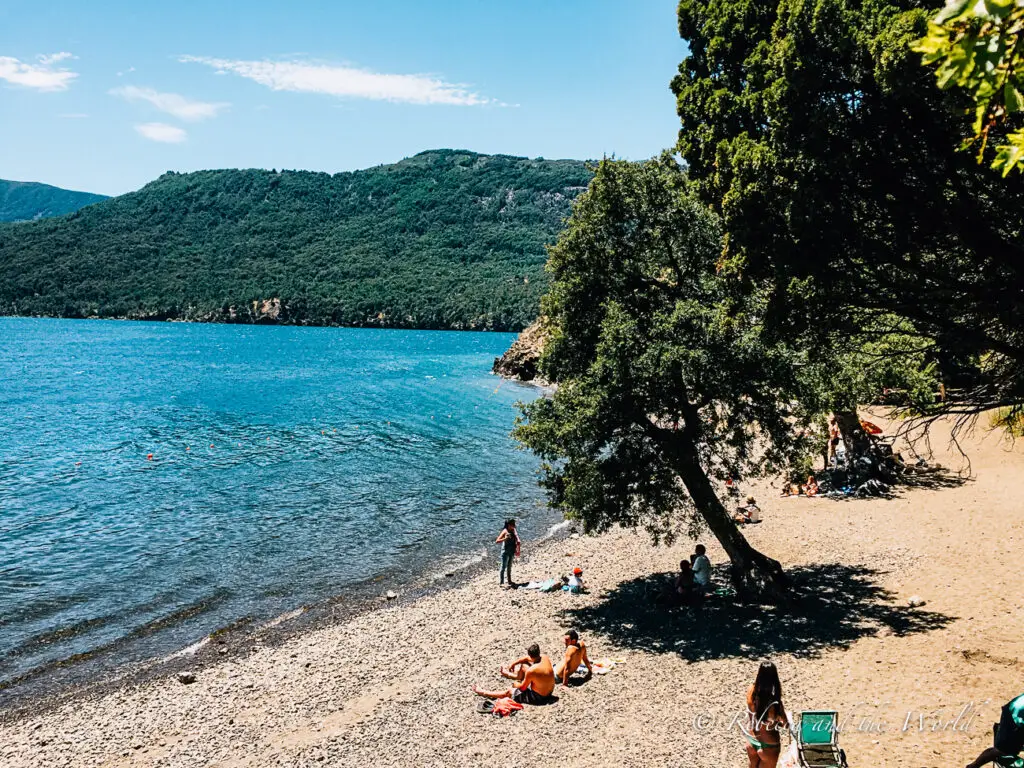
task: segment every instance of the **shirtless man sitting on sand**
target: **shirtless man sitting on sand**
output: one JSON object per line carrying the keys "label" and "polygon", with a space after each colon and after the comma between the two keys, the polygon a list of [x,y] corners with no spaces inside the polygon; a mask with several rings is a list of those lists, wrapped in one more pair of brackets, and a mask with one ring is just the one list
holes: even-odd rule
{"label": "shirtless man sitting on sand", "polygon": [[496,699],[510,697],[518,703],[539,705],[551,702],[556,681],[553,667],[549,657],[540,653],[539,645],[534,643],[527,650],[527,656],[517,660],[507,667],[501,667],[500,674],[504,677],[517,681],[518,684],[502,691],[486,691],[477,686],[472,689],[474,693],[485,698]]}
{"label": "shirtless man sitting on sand", "polygon": [[554,669],[555,678],[564,686],[568,686],[568,680],[578,669],[581,664],[585,665],[588,679],[592,674],[592,666],[587,654],[586,646],[579,638],[578,632],[571,628],[565,635],[564,639],[566,650],[563,658]]}

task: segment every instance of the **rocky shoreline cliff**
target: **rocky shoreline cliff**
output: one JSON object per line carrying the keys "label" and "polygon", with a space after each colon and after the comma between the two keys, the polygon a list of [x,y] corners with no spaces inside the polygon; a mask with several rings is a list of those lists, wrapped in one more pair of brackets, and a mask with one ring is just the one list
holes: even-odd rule
{"label": "rocky shoreline cliff", "polygon": [[492,370],[496,374],[510,379],[537,384],[543,386],[549,384],[539,374],[539,359],[548,334],[543,326],[543,318],[540,318],[522,331],[507,351],[500,357],[496,358]]}

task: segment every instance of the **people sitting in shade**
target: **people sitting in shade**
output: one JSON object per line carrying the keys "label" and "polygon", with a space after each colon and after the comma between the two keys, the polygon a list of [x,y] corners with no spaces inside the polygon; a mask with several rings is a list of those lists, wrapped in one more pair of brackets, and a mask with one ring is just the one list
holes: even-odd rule
{"label": "people sitting in shade", "polygon": [[804,492],[806,496],[811,497],[816,496],[819,491],[819,487],[814,476],[815,475],[809,475],[806,483],[804,486]]}
{"label": "people sitting in shade", "polygon": [[761,522],[761,512],[754,497],[751,496],[747,498],[745,506],[738,508],[737,512],[733,515],[733,520],[740,524],[755,524]]}
{"label": "people sitting in shade", "polygon": [[702,544],[696,544],[695,551],[690,557],[691,567],[695,588],[701,592],[706,593],[710,587],[711,579],[711,564],[709,559],[706,554],[706,547]]}
{"label": "people sitting in shade", "polygon": [[675,595],[677,603],[683,605],[693,605],[697,603],[703,595],[703,587],[699,586],[696,580],[692,565],[689,559],[680,561],[680,569],[675,580]]}

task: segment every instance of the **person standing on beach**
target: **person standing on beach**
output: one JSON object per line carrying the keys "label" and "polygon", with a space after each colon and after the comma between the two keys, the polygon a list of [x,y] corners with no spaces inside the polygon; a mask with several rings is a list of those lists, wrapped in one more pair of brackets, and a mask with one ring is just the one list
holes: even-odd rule
{"label": "person standing on beach", "polygon": [[748,690],[746,698],[747,708],[747,727],[739,726],[748,743],[746,749],[750,768],[776,768],[781,752],[781,730],[789,727],[788,719],[782,702],[781,685],[776,667],[771,661],[761,661],[754,683]]}
{"label": "person standing on beach", "polygon": [[520,555],[521,544],[514,519],[507,519],[504,526],[496,539],[496,543],[502,544],[502,555],[500,577],[500,585],[504,585],[507,577],[509,587],[515,587],[512,576],[512,565],[514,558]]}

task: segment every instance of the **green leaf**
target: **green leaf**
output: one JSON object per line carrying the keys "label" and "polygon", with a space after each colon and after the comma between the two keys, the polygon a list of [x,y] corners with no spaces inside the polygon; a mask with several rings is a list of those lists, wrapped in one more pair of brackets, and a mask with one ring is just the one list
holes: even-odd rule
{"label": "green leaf", "polygon": [[1016,87],[1008,81],[1004,87],[1003,101],[1007,113],[1012,113],[1021,111],[1024,107],[1024,97]]}
{"label": "green leaf", "polygon": [[992,168],[1001,172],[1004,179],[1014,169],[1024,165],[1024,129],[1009,135],[1007,139],[1008,143],[998,147],[995,158],[992,164]]}

